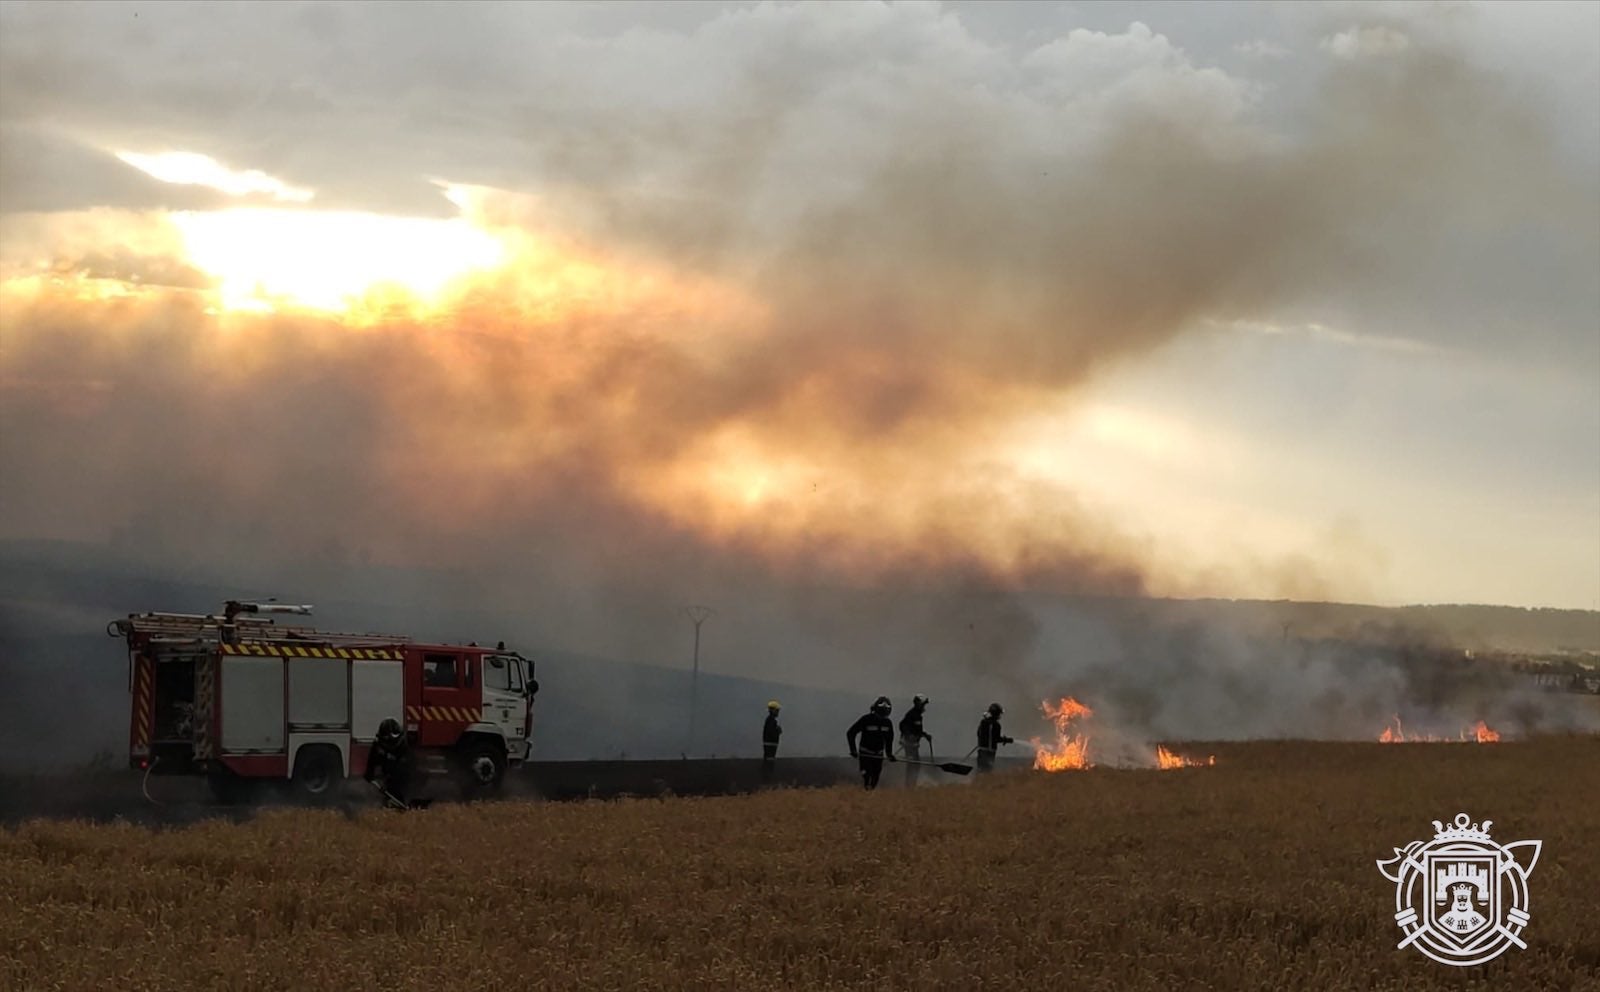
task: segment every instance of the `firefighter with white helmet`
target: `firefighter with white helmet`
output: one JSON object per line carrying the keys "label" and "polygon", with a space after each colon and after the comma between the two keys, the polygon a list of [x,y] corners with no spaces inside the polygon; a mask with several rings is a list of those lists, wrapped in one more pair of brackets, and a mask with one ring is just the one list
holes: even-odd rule
{"label": "firefighter with white helmet", "polygon": [[913,703],[898,723],[902,752],[907,760],[906,781],[907,786],[914,786],[917,782],[921,759],[920,748],[922,741],[927,740],[931,745],[933,738],[924,731],[923,723],[924,713],[929,701],[927,696],[919,693],[913,696]]}
{"label": "firefighter with white helmet", "polygon": [[781,708],[779,701],[771,699],[767,704],[767,714],[764,725],[762,739],[763,745],[762,776],[764,781],[770,780],[775,768],[775,759],[782,731],[778,718]]}
{"label": "firefighter with white helmet", "polygon": [[1003,707],[998,702],[990,704],[979,723],[977,733],[977,771],[982,772],[989,772],[993,770],[998,746],[1013,743],[1013,739],[1003,735],[1000,719],[1003,713]]}
{"label": "firefighter with white helmet", "polygon": [[890,718],[892,704],[886,696],[880,696],[874,702],[870,710],[851,725],[847,732],[847,741],[851,757],[858,759],[864,787],[870,791],[877,787],[885,758],[891,762],[896,761],[893,750],[895,727]]}

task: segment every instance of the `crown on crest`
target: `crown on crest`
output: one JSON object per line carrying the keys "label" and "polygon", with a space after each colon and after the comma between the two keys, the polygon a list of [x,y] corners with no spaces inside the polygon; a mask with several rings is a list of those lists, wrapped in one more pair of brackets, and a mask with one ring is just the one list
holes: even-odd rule
{"label": "crown on crest", "polygon": [[1456,815],[1451,826],[1446,826],[1438,820],[1432,821],[1436,831],[1435,840],[1460,840],[1483,841],[1489,840],[1489,831],[1493,821],[1485,820],[1481,826],[1472,823],[1468,814],[1463,812]]}

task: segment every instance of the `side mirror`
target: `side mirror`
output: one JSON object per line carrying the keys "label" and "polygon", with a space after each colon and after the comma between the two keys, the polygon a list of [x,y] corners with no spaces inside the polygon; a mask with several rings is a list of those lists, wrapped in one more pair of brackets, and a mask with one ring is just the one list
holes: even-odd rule
{"label": "side mirror", "polygon": [[528,685],[525,691],[527,696],[530,698],[534,697],[539,691],[539,682],[535,679],[529,681]]}

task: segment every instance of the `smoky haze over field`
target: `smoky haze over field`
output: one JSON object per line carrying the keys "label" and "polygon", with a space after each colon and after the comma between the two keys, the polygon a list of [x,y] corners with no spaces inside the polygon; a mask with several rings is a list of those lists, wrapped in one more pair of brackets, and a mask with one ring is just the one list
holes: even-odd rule
{"label": "smoky haze over field", "polygon": [[[1399,714],[1408,732],[1452,737],[1479,718],[1510,736],[1600,728],[1600,709],[1588,697],[1544,694],[1497,664],[1469,665],[1442,643],[1515,644],[1504,632],[1522,611],[1491,611],[1477,626],[1440,624],[1436,618],[1338,606],[1035,596],[894,603],[833,589],[816,601],[829,607],[848,602],[876,614],[880,654],[853,655],[819,605],[815,629],[797,632],[815,651],[813,664],[773,663],[785,646],[745,655],[736,646],[764,635],[770,622],[727,605],[704,626],[696,754],[750,755],[767,698],[784,701],[785,755],[842,754],[843,730],[878,692],[889,692],[901,713],[915,690],[934,696],[927,723],[942,756],[969,749],[980,708],[992,699],[1004,702],[1012,736],[1050,735],[1035,706],[1042,697],[1071,693],[1095,706],[1094,758],[1108,763],[1149,763],[1151,741],[1277,737],[1372,740]],[[125,747],[128,698],[123,645],[100,632],[108,619],[145,607],[201,612],[216,609],[218,597],[286,589],[270,576],[241,587],[207,565],[172,570],[95,549],[0,548],[0,674],[8,687],[4,769],[76,764]],[[537,612],[478,603],[466,577],[349,568],[340,582],[325,576],[284,601],[316,600],[318,625],[327,629],[388,631],[458,642],[504,638],[539,664],[536,756],[546,759],[671,757],[688,750],[690,625],[685,617],[662,617],[663,641],[620,661],[558,640]],[[1600,614],[1569,611],[1521,621],[1571,647],[1600,651]]]}
{"label": "smoky haze over field", "polygon": [[[0,128],[45,154],[6,158],[0,276],[0,536],[103,545],[107,559],[161,576],[193,577],[210,598],[180,604],[117,597],[116,611],[213,608],[225,594],[363,604],[392,627],[467,639],[463,613],[490,617],[527,643],[629,661],[684,664],[689,602],[718,610],[707,629],[707,668],[729,674],[870,696],[927,690],[968,737],[978,704],[1004,696],[1016,713],[1067,689],[1105,700],[1132,732],[1168,736],[1367,735],[1417,690],[1391,663],[1280,651],[1222,628],[1133,623],[1097,598],[1244,589],[1325,598],[1365,581],[1368,551],[1336,537],[1327,556],[1223,554],[1199,562],[1080,493],[1095,466],[1027,472],[1014,455],[1013,427],[1041,411],[1072,411],[1090,384],[1176,343],[1308,315],[1380,316],[1438,312],[1376,347],[1443,355],[1457,347],[1524,356],[1565,344],[1596,313],[1597,181],[1573,163],[1546,119],[1445,35],[1332,29],[1288,120],[1273,119],[1266,87],[1199,61],[1144,25],[1073,31],[1017,55],[935,9],[814,6],[733,11],[685,28],[574,36],[517,59],[494,42],[506,12],[470,11],[440,40],[413,8],[390,10],[389,49],[349,64],[295,48],[304,33],[361,37],[359,7],[212,12],[257,29],[224,34],[178,85],[140,62],[205,30],[160,7],[139,27],[76,8],[6,10]],[[223,275],[203,268],[162,216],[224,199],[113,168],[82,134],[120,147],[202,147],[318,189],[318,207],[459,214],[501,240],[509,261],[465,276],[427,306],[379,286],[357,308],[333,313],[285,305],[264,313],[216,306]],[[282,75],[206,89],[236,37],[294,52]],[[54,70],[94,44],[131,42],[64,78]],[[428,85],[394,93],[425,53]],[[1600,363],[1580,332],[1574,361]],[[77,177],[79,198],[61,197],[60,175]]]}

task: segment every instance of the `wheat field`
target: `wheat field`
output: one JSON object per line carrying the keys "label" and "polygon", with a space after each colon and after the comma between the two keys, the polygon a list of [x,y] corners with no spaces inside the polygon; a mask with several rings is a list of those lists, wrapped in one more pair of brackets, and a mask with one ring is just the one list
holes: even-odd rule
{"label": "wheat field", "polygon": [[[0,988],[26,990],[739,990],[1233,990],[1600,989],[1600,738],[1483,745],[1219,744],[1215,768],[1003,774],[948,787],[910,790],[781,789],[745,796],[443,806],[412,814],[271,809],[244,823],[213,821],[161,831],[127,824],[34,821],[0,832]],[[1474,969],[1449,968],[1395,947],[1394,892],[1374,863],[1459,811],[1494,820],[1496,840],[1543,839],[1544,852],[1532,875],[1528,948]]]}

